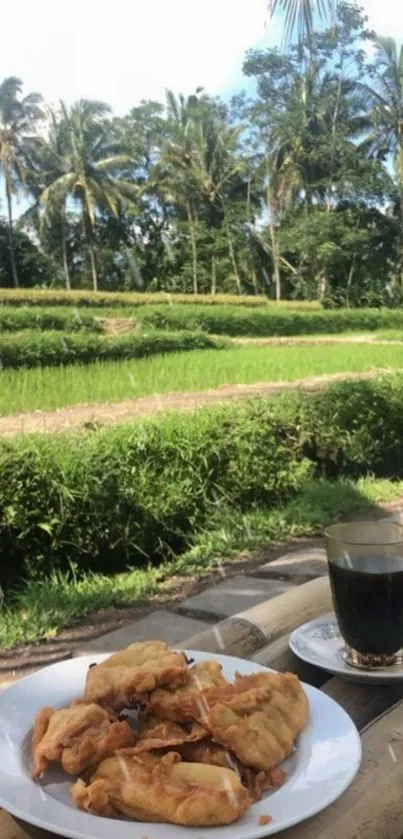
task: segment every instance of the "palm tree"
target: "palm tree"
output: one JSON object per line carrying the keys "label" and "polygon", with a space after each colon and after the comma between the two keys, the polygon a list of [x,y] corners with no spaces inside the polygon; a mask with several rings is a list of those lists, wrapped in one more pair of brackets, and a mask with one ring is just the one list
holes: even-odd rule
{"label": "palm tree", "polygon": [[196,93],[186,98],[181,93],[177,98],[171,90],[167,90],[166,94],[169,131],[169,137],[164,146],[159,167],[156,167],[155,175],[162,185],[168,200],[178,204],[184,208],[188,225],[192,255],[193,292],[198,294],[198,261],[197,238],[198,211],[197,204],[197,186],[191,172],[193,149],[193,141],[194,117],[197,113],[200,103],[199,94],[202,89],[197,89]]}
{"label": "palm tree", "polygon": [[335,8],[337,4],[337,0],[269,0],[269,10],[271,15],[280,10],[284,12],[285,16],[284,29],[284,41],[288,43],[295,31],[297,31],[298,41],[301,44],[306,38],[310,44],[313,40],[314,16],[316,12],[321,20],[325,20],[334,14]]}
{"label": "palm tree", "polygon": [[[199,220],[203,220],[208,229],[224,226],[230,258],[238,290],[241,291],[241,283],[227,210],[229,203],[243,187],[246,196],[247,186],[244,162],[237,153],[241,128],[228,125],[225,116],[215,102],[204,96],[199,96],[200,90],[196,90],[196,94],[185,99],[182,95],[177,98],[168,90],[167,95],[168,116],[171,126],[171,135],[163,150],[160,173],[162,182],[167,184],[174,200],[183,207],[188,221],[193,263],[193,291],[197,293],[198,279],[197,227]],[[214,274],[214,263],[211,270]]]}
{"label": "palm tree", "polygon": [[22,81],[15,77],[7,77],[0,85],[0,170],[4,177],[8,217],[8,229],[10,260],[14,287],[19,288],[19,282],[15,256],[13,229],[12,202],[12,197],[25,182],[27,174],[27,145],[35,123],[43,116],[40,106],[41,98],[39,94],[32,93],[22,98]]}
{"label": "palm tree", "polygon": [[[78,206],[82,218],[83,230],[91,266],[93,290],[98,291],[98,276],[95,251],[95,224],[97,212],[104,210],[117,217],[123,199],[134,200],[137,194],[134,184],[115,176],[132,162],[129,155],[116,152],[116,147],[111,136],[111,127],[106,118],[110,110],[104,103],[82,99],[69,109],[62,102],[60,118],[53,116],[50,135],[47,145],[48,173],[44,175],[49,181],[41,193],[40,200],[46,218],[57,212],[64,223],[68,201],[74,210]],[[64,236],[63,254],[66,282],[68,273]]]}
{"label": "palm tree", "polygon": [[393,156],[395,167],[400,219],[400,266],[401,280],[403,284],[403,45],[399,49],[394,38],[379,37],[375,41],[378,61],[375,66],[373,85],[359,84],[360,89],[366,96],[370,111],[370,118],[373,128],[366,141],[366,146],[371,152],[384,157],[389,153]]}

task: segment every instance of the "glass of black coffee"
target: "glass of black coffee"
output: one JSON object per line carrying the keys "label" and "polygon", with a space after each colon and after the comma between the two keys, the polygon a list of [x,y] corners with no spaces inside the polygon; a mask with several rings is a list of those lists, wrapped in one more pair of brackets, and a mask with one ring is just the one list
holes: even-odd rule
{"label": "glass of black coffee", "polygon": [[353,666],[366,669],[403,664],[403,526],[390,518],[374,522],[359,522],[331,525],[325,533],[330,582],[334,606],[341,635],[345,643],[345,656],[348,663]]}

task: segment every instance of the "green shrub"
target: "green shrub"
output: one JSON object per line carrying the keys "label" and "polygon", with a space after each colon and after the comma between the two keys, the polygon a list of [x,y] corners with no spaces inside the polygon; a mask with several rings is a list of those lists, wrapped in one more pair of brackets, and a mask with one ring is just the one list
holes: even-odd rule
{"label": "green shrub", "polygon": [[71,434],[0,440],[0,583],[16,582],[28,568],[38,571],[67,570],[71,561],[83,568],[108,572],[161,561],[186,548],[198,530],[206,526],[222,507],[243,513],[289,499],[299,490],[307,476],[319,475],[332,478],[372,474],[399,478],[403,477],[403,374],[369,382],[345,382],[313,396],[296,394],[270,400],[258,399],[186,415],[172,415],[137,424]]}
{"label": "green shrub", "polygon": [[45,310],[27,306],[22,306],[14,308],[0,305],[0,333],[4,331],[13,332],[29,329],[48,330],[61,330],[69,332],[87,331],[102,332],[103,328],[101,323],[92,315],[83,314],[76,311],[72,312],[67,309]]}
{"label": "green shrub", "polygon": [[306,310],[321,308],[320,303],[316,301],[283,301],[279,303],[262,296],[219,294],[215,295],[193,294],[170,294],[163,292],[152,293],[144,292],[94,292],[85,290],[68,292],[61,290],[18,290],[0,289],[0,305],[25,306],[29,305],[36,306],[116,307],[135,306],[141,306],[149,304],[169,305],[177,303],[192,304],[200,303],[211,306],[230,304],[235,306],[264,307],[270,306]]}
{"label": "green shrub", "polygon": [[335,478],[342,474],[348,476],[359,476],[371,471],[379,477],[400,477],[403,473],[403,375],[383,377],[376,381],[347,381],[336,384],[323,393],[301,401],[296,418],[304,454],[317,464],[317,473],[326,477]]}
{"label": "green shrub", "polygon": [[193,418],[179,415],[137,425],[80,434],[0,441],[0,537],[1,555],[0,582],[15,582],[27,565],[34,570],[66,569],[73,560],[82,568],[116,571],[127,566],[159,561],[184,548],[194,531],[203,526],[221,503],[245,507],[258,502],[270,503],[287,497],[310,471],[310,464],[286,447],[281,438],[281,423],[272,418],[270,406],[261,404],[253,407],[199,413]]}
{"label": "green shrub", "polygon": [[144,307],[138,314],[138,319],[145,325],[160,329],[183,329],[202,330],[212,334],[234,336],[254,336],[259,337],[305,335],[321,333],[338,333],[351,330],[371,331],[382,328],[401,328],[403,324],[403,310],[352,309],[319,311],[298,311],[268,307],[264,309],[238,308],[227,306],[217,306],[213,308],[201,306],[186,307],[180,304],[169,307]]}
{"label": "green shrub", "polygon": [[202,332],[175,332],[171,334],[163,331],[159,333],[154,331],[147,334],[128,334],[117,337],[105,337],[89,333],[65,334],[58,332],[46,332],[33,331],[15,334],[0,333],[0,361],[3,369],[12,368],[65,365],[74,363],[87,364],[95,361],[118,360],[125,360],[184,350],[196,350],[208,348],[220,349],[228,344],[224,341],[214,339]]}

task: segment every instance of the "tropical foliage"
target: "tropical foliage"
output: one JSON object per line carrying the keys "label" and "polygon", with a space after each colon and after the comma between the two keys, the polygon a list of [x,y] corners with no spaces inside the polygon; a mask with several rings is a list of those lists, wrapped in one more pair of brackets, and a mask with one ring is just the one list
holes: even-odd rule
{"label": "tropical foliage", "polygon": [[[311,24],[329,9],[324,0],[316,0],[316,14],[306,0],[273,0],[273,5],[286,10],[285,25],[300,37],[295,46],[289,39],[284,49],[251,50],[245,55],[245,90],[226,102],[199,89],[187,97],[167,90],[166,103],[143,101],[124,116],[115,116],[105,103],[82,100],[69,107],[62,103],[57,109],[46,109],[37,94],[23,95],[19,79],[5,79],[0,86],[0,164],[6,188],[4,221],[0,227],[0,249],[4,255],[0,271],[0,286],[64,286],[68,289],[159,291],[264,295],[278,299],[318,299],[329,305],[383,305],[400,303],[403,278],[403,52],[392,39],[382,39],[367,30],[364,13],[354,2],[340,0],[328,26],[313,32]],[[25,211],[13,222],[16,195],[24,195]]]}

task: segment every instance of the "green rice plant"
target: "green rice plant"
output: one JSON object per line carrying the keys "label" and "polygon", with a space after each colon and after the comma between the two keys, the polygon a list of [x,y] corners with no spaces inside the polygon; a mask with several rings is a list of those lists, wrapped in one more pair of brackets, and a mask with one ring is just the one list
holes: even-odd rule
{"label": "green rice plant", "polygon": [[[175,334],[180,341],[180,333],[167,334],[165,346],[159,335],[157,344],[151,336],[140,336],[137,342],[132,337],[129,342],[130,352],[144,355],[152,351],[160,353],[153,357],[132,359],[127,361],[99,361],[95,363],[67,365],[56,369],[51,367],[22,368],[18,370],[6,369],[0,370],[0,411],[2,415],[32,410],[50,410],[80,403],[118,402],[143,396],[182,391],[201,391],[225,385],[268,383],[299,380],[308,377],[347,372],[354,373],[383,369],[399,369],[403,367],[403,346],[360,344],[328,345],[320,348],[308,345],[288,346],[251,346],[197,351],[190,351],[174,352],[180,344],[175,345]],[[123,349],[120,357],[130,357],[127,345],[119,340],[113,350],[117,354]],[[55,364],[60,363],[62,349],[59,337],[55,339]],[[99,358],[98,349],[94,347],[93,353]],[[74,336],[76,348],[80,336]],[[92,336],[92,340],[103,340]],[[206,334],[206,340],[213,340]],[[169,346],[173,351],[168,355]]]}

